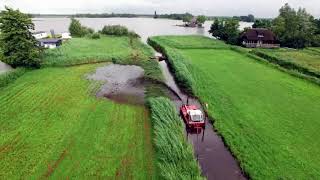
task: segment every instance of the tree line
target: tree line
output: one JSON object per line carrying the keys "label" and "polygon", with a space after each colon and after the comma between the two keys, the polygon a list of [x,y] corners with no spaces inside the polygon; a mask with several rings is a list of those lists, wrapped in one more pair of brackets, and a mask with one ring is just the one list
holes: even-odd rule
{"label": "tree line", "polygon": [[[289,4],[285,4],[284,6],[280,8],[278,17],[274,19],[263,19],[255,20],[255,23],[253,24],[253,28],[266,28],[272,30],[278,38],[281,46],[293,48],[303,48],[311,46],[320,46],[320,19],[316,19],[303,8],[299,8],[297,11],[289,6]],[[239,38],[241,33],[239,29],[239,18],[233,18],[231,19],[223,20],[215,19],[209,31],[213,36],[225,41],[230,44],[239,45],[241,43]]]}

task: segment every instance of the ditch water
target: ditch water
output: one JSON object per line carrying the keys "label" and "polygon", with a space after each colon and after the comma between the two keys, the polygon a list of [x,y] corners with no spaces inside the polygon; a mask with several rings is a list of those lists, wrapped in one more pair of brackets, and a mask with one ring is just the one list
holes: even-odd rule
{"label": "ditch water", "polygon": [[[195,153],[197,159],[201,167],[203,176],[207,177],[210,180],[212,179],[217,180],[242,180],[246,179],[242,172],[236,159],[232,155],[228,149],[225,145],[221,137],[215,132],[213,127],[210,121],[206,118],[206,128],[200,132],[190,132],[186,129],[186,136],[188,140],[193,146]],[[176,106],[178,113],[181,105],[187,103],[195,105],[203,111],[202,105],[197,99],[193,98],[188,98],[188,96],[182,92],[175,82],[174,78],[170,71],[166,61],[160,61],[160,66],[164,75],[167,86],[168,86],[177,93],[181,100],[173,100]],[[161,56],[161,54],[157,52],[156,56]]]}

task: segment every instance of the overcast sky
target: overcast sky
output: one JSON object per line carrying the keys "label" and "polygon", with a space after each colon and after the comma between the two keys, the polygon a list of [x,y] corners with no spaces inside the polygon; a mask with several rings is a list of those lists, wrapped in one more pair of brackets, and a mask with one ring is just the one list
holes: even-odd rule
{"label": "overcast sky", "polygon": [[227,16],[253,14],[257,17],[275,17],[278,13],[278,9],[287,2],[294,8],[303,7],[307,9],[307,11],[316,17],[320,17],[320,0],[243,0],[0,0],[0,8],[3,9],[4,5],[7,5],[15,8],[19,8],[21,11],[29,13],[45,13],[50,14],[54,13],[59,14],[88,13],[101,13],[105,12],[109,13],[113,12],[118,13],[125,13],[152,14],[155,10],[160,14],[177,12],[178,13],[190,12],[197,15],[202,14],[216,16]]}

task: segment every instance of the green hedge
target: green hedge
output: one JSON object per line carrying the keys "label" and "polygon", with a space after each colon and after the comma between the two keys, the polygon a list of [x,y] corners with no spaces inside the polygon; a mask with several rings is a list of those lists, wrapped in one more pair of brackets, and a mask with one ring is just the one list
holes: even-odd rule
{"label": "green hedge", "polygon": [[154,140],[157,156],[157,164],[160,171],[159,174],[162,179],[166,179],[170,180],[177,179],[195,180],[200,179],[205,179],[201,176],[201,172],[198,164],[195,159],[193,150],[191,146],[187,141],[184,134],[184,127],[181,120],[178,116],[175,108],[168,98],[159,97],[161,98],[149,98],[147,103],[150,109],[151,113],[151,118],[153,126],[154,132]]}
{"label": "green hedge", "polygon": [[299,65],[277,57],[268,55],[268,54],[256,50],[252,50],[254,51],[249,52],[255,55],[265,59],[272,63],[277,64],[282,67],[287,68],[285,69],[295,70],[309,76],[314,76],[312,77],[320,78],[320,73],[301,66]]}
{"label": "green hedge", "polygon": [[0,75],[0,88],[2,88],[6,86],[10,83],[14,81],[24,74],[27,70],[24,68],[17,68],[17,69],[10,71],[6,73]]}

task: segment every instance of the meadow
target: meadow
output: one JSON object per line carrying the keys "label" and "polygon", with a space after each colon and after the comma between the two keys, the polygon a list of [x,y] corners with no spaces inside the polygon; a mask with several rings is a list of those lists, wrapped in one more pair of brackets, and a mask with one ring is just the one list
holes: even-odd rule
{"label": "meadow", "polygon": [[98,65],[84,65],[67,68],[47,68],[26,73],[17,80],[0,90],[0,104],[4,113],[0,114],[1,131],[0,135],[1,145],[0,158],[1,156],[0,177],[4,179],[34,178],[51,178],[55,179],[76,178],[118,178],[149,179],[155,176],[154,167],[154,159],[151,136],[151,128],[148,111],[143,107],[118,104],[102,99],[97,99],[94,95],[99,86],[99,82],[91,82],[85,79],[85,74],[94,71]]}
{"label": "meadow", "polygon": [[253,179],[318,179],[320,175],[320,156],[318,152],[320,144],[318,131],[320,127],[320,90],[319,86],[306,80],[297,78],[266,63],[260,62],[242,53],[234,51],[229,48],[217,48],[213,45],[202,49],[192,48],[194,37],[182,36],[184,42],[189,44],[181,47],[191,46],[190,49],[167,45],[171,38],[169,35],[163,43],[164,37],[155,37],[150,40],[154,46],[166,51],[171,64],[186,64],[183,66],[171,66],[175,74],[186,75],[191,83],[189,88],[204,103],[209,103],[209,114],[214,120],[215,129],[222,135],[226,143],[239,161],[246,174]]}
{"label": "meadow", "polygon": [[78,64],[85,63],[91,63],[105,61],[110,61],[113,59],[124,59],[130,56],[131,50],[129,47],[129,39],[130,38],[126,37],[101,36],[101,39],[79,38],[74,38],[66,42],[60,47],[56,49],[51,49],[46,51],[43,60],[43,66],[61,66]]}
{"label": "meadow", "polygon": [[320,53],[317,48],[308,48],[301,50],[289,49],[281,48],[279,49],[265,49],[253,50],[259,53],[255,53],[263,58],[267,58],[272,59],[279,61],[280,62],[276,64],[283,64],[288,68],[295,69],[302,72],[303,73],[320,78]]}

